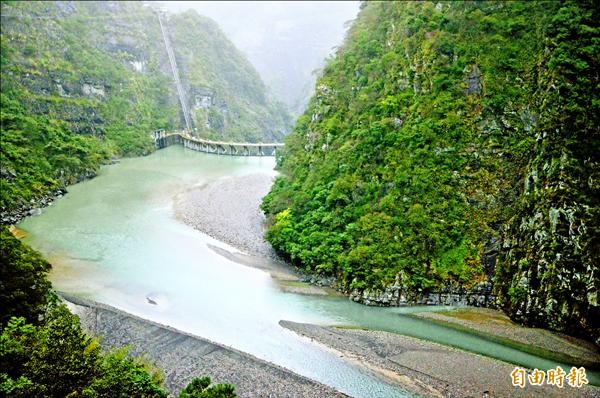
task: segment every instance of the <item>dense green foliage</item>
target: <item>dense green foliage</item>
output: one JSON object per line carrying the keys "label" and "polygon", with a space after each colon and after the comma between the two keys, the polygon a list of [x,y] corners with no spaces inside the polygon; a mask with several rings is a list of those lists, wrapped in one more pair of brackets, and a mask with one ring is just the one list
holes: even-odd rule
{"label": "dense green foliage", "polygon": [[9,396],[20,397],[61,397],[72,396],[95,397],[166,397],[167,393],[161,385],[162,380],[160,375],[138,359],[128,357],[124,350],[107,353],[102,352],[97,340],[85,336],[79,325],[79,319],[68,311],[64,305],[53,306],[46,316],[45,323],[37,327],[25,322],[24,318],[12,317],[0,336],[2,347],[0,354],[0,390]]}
{"label": "dense green foliage", "polygon": [[[486,279],[481,258],[499,251],[498,283],[500,297],[513,319],[599,337],[591,322],[600,318],[598,311],[598,219],[600,138],[598,134],[598,14],[591,2],[375,2],[364,4],[342,47],[326,66],[305,114],[300,117],[280,159],[282,174],[262,204],[271,224],[266,236],[275,248],[308,271],[336,276],[346,290],[378,289],[396,283],[415,292],[454,283],[468,286]],[[550,322],[549,314],[562,308],[566,310]],[[529,298],[528,283],[541,294]]]}
{"label": "dense green foliage", "polygon": [[0,306],[1,310],[0,317],[0,327],[6,324],[11,316],[18,314],[29,322],[37,323],[46,310],[50,283],[46,277],[51,267],[49,263],[38,253],[17,241],[5,226],[0,226]]}
{"label": "dense green foliage", "polygon": [[1,256],[0,315],[0,393],[5,396],[32,397],[84,396],[89,397],[166,397],[167,393],[161,385],[162,381],[160,375],[141,360],[127,356],[126,350],[103,353],[97,340],[86,336],[79,325],[79,319],[53,297],[47,276],[50,266],[37,252],[24,245],[10,233],[6,227],[1,226]]}
{"label": "dense green foliage", "polygon": [[180,394],[178,398],[233,398],[237,397],[234,387],[229,384],[217,384],[211,385],[211,381],[209,377],[194,378]]}
{"label": "dense green foliage", "polygon": [[[1,229],[0,303],[0,396],[23,397],[88,397],[93,398],[108,397],[167,397],[167,392],[162,385],[162,377],[159,371],[141,359],[129,356],[126,349],[103,352],[97,339],[86,336],[80,327],[79,318],[73,314],[53,296],[46,275],[50,266],[39,254],[16,239],[3,225]],[[223,384],[210,385],[210,379],[202,378],[193,381],[186,389],[189,397],[231,398],[236,396],[233,385]]]}
{"label": "dense green foliage", "polygon": [[2,126],[0,161],[2,177],[0,181],[0,209],[11,209],[21,204],[26,204],[50,191],[58,189],[75,182],[81,177],[95,174],[100,166],[104,162],[115,152],[112,145],[97,137],[80,135],[71,131],[64,122],[41,115],[33,115],[11,95],[3,92],[1,96],[0,122]]}
{"label": "dense green foliage", "polygon": [[[113,156],[125,154],[134,155],[148,153],[154,149],[149,133],[156,128],[167,128],[177,125],[176,109],[167,99],[171,80],[159,70],[160,48],[142,44],[149,30],[144,23],[154,15],[148,10],[138,9],[139,21],[123,26],[108,24],[113,15],[107,10],[101,10],[95,3],[60,8],[57,4],[41,2],[2,2],[2,9],[2,159],[2,187],[0,199],[0,208],[11,209],[57,188],[96,173],[100,164]],[[144,54],[148,63],[147,73],[137,73],[128,66],[130,54],[118,46],[125,37],[139,47],[137,51]],[[117,43],[111,47],[107,46],[111,39]]]}
{"label": "dense green foliage", "polygon": [[[181,112],[156,12],[135,2],[2,2],[1,49],[1,163],[0,210],[9,212],[18,207],[25,207],[45,194],[95,174],[102,164],[117,156],[147,154],[154,150],[151,131],[163,128],[169,130],[182,128]],[[171,34],[189,107],[195,115],[197,133],[207,137],[244,141],[278,141],[290,125],[286,112],[266,98],[264,86],[255,71],[211,21],[194,13],[171,17]],[[206,108],[193,109],[199,91],[211,96]]]}

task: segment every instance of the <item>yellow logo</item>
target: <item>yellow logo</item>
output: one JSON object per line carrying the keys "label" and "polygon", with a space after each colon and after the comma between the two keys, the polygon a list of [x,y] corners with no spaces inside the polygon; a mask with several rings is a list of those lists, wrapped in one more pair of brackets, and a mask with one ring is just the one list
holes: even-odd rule
{"label": "yellow logo", "polygon": [[578,370],[576,367],[572,367],[570,373],[566,377],[568,384],[572,387],[578,388],[585,384],[588,384],[588,381],[586,377],[585,368],[581,367]]}
{"label": "yellow logo", "polygon": [[570,386],[575,388],[579,388],[588,383],[584,367],[577,368],[573,366],[568,374],[558,365],[555,369],[551,369],[545,372],[536,368],[529,375],[524,368],[517,367],[510,373],[512,385],[524,388],[528,381],[531,386],[542,386],[545,380],[547,385],[553,385],[563,389],[565,382]]}

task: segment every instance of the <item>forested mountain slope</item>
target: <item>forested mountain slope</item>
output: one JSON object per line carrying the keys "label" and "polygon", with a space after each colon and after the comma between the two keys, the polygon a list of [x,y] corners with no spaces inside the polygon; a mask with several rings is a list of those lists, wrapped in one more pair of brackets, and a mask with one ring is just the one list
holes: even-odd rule
{"label": "forested mountain slope", "polygon": [[[18,208],[25,208],[47,193],[95,173],[100,165],[114,156],[146,154],[153,150],[152,131],[158,129],[180,129],[184,124],[156,11],[137,2],[1,2],[2,112],[0,208],[3,214],[3,223],[14,221],[14,217],[5,215]],[[285,133],[288,122],[286,112],[266,99],[265,88],[258,75],[221,32],[215,23],[194,13],[164,17],[179,67],[185,98],[199,136],[239,141],[279,141]]]}
{"label": "forested mountain slope", "polygon": [[336,276],[343,288],[361,295],[395,286],[410,295],[454,285],[470,287],[488,279],[494,281],[500,303],[512,318],[527,324],[591,336],[600,344],[600,308],[598,303],[600,248],[600,108],[598,70],[600,17],[597,6],[590,2],[370,2],[365,4],[336,57],[329,62],[316,86],[316,93],[287,141],[280,165],[283,173],[262,205],[271,222],[267,237],[276,249],[310,272]]}
{"label": "forested mountain slope", "polygon": [[291,119],[282,104],[271,102],[267,96],[266,87],[253,67],[225,36],[215,22],[192,11],[173,15],[167,20],[177,61],[182,71],[180,72],[194,124],[200,136],[209,138],[256,142],[264,141],[273,142],[281,141],[291,125]]}

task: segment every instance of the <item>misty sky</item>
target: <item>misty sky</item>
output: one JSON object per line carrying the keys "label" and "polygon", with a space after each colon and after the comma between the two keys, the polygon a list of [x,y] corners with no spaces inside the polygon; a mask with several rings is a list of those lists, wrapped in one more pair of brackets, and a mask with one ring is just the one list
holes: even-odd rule
{"label": "misty sky", "polygon": [[294,2],[264,1],[253,2],[219,1],[188,2],[184,1],[162,2],[168,11],[177,12],[192,8],[202,14],[215,20],[234,44],[246,55],[276,98],[282,100],[295,113],[301,111],[312,93],[314,82],[313,71],[322,67],[324,60],[334,47],[342,43],[348,22],[356,17],[359,6],[358,1],[298,1]]}

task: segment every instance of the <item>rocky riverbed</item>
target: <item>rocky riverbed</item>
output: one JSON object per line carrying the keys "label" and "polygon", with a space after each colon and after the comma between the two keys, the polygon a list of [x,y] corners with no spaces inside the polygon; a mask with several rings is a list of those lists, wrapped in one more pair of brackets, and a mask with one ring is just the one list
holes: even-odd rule
{"label": "rocky riverbed", "polygon": [[[298,324],[282,321],[282,325],[322,345],[369,371],[385,378],[418,395],[436,397],[491,396],[540,396],[559,397],[576,395],[585,397],[600,396],[600,390],[594,386],[575,390],[570,387],[563,390],[553,386],[527,387],[523,389],[512,386],[509,376],[515,365],[425,341],[386,332],[344,329]],[[320,285],[328,286],[335,283],[334,279],[324,280],[297,272],[277,260],[277,256],[263,239],[263,215],[259,208],[262,197],[267,193],[272,181],[266,174],[224,179],[180,194],[176,206],[177,217],[195,228],[250,254],[230,253],[219,248],[212,248],[234,261],[270,271],[279,282],[282,289],[293,292],[316,294],[306,287]],[[417,295],[403,290],[399,283],[384,291],[351,292],[350,299],[369,305],[405,305],[415,303],[434,305],[456,305],[495,306],[490,283],[483,283],[468,291],[456,286],[448,286],[440,291]],[[500,312],[488,309],[477,309],[479,317],[486,317],[486,322],[468,322],[463,319],[454,322],[479,334],[508,338],[515,333],[520,337],[512,339],[525,344],[531,344],[542,351],[549,351],[548,344],[554,344],[556,340],[548,339],[547,331],[520,327],[507,320]],[[581,350],[568,350],[574,346],[564,339],[562,353],[577,358],[587,357]],[[450,323],[452,317],[428,313],[423,316]],[[498,325],[498,317],[502,317],[503,325]]]}
{"label": "rocky riverbed", "polygon": [[600,348],[588,341],[545,329],[526,327],[517,324],[512,321],[502,311],[486,308],[465,307],[447,311],[414,313],[413,316],[423,318],[452,327],[478,334],[517,347],[523,351],[543,353],[545,357],[554,357],[555,360],[577,364],[581,366],[597,368],[600,366]]}
{"label": "rocky riverbed", "polygon": [[[147,353],[165,369],[170,390],[177,392],[195,375],[208,374],[217,382],[231,382],[237,385],[242,396],[337,396],[338,393],[286,370],[224,346],[119,312],[109,307],[79,303],[73,310],[81,316],[86,330],[103,337],[105,346],[133,344],[135,354]],[[512,365],[424,341],[377,331],[351,330],[311,325],[289,324],[285,322],[281,324],[297,332],[370,372],[374,373],[418,394],[428,396],[516,396],[520,390],[505,384]],[[262,239],[262,215],[259,209],[260,200],[270,187],[272,177],[266,173],[258,176],[230,177],[182,192],[178,195],[175,205],[177,217],[196,228],[236,247],[243,252],[223,248],[222,244],[208,245],[210,249],[231,260],[270,272],[288,291],[307,293],[306,286],[294,270],[259,249],[262,244],[270,251],[267,243]],[[161,302],[160,296],[150,294],[146,298],[150,305]],[[555,396],[557,389],[539,388],[544,395]],[[567,391],[584,392],[589,396],[588,389]],[[305,282],[316,283],[320,281],[307,278]],[[290,391],[285,386],[291,383]],[[283,314],[276,319],[285,318]]]}
{"label": "rocky riverbed", "polygon": [[305,275],[282,261],[264,238],[264,215],[260,209],[261,200],[268,192],[273,182],[273,176],[266,174],[254,174],[249,175],[224,178],[211,183],[182,192],[177,197],[174,205],[176,218],[194,228],[218,240],[233,246],[242,252],[232,252],[216,246],[208,246],[214,251],[232,261],[269,272],[283,291],[304,294],[324,295],[337,293],[329,287],[334,278],[329,278],[324,284],[322,278]]}
{"label": "rocky riverbed", "polygon": [[538,397],[542,398],[557,397],[600,397],[600,388],[589,386],[575,388],[565,385],[562,389],[552,385],[533,386],[528,384],[523,388],[512,385],[510,374],[516,366],[504,362],[418,339],[386,332],[328,327],[284,321],[280,321],[281,325],[325,347],[370,372],[386,379],[419,396],[426,397]]}
{"label": "rocky riverbed", "polygon": [[[279,283],[282,290],[296,293],[311,294],[334,294],[336,289],[342,290],[335,278],[306,274],[299,270],[295,270],[280,259],[270,245],[264,238],[264,225],[265,217],[260,208],[263,197],[268,193],[273,181],[273,176],[265,174],[253,174],[249,175],[224,178],[199,187],[194,187],[179,194],[175,201],[175,215],[181,221],[206,234],[235,247],[244,253],[226,253],[221,249],[219,253],[234,261],[258,268],[269,270],[275,279],[287,281],[296,280],[301,283]],[[353,301],[372,306],[400,306],[413,304],[459,306],[470,305],[488,307],[494,307],[496,298],[492,293],[492,283],[484,282],[467,291],[458,285],[449,285],[439,291],[427,292],[417,292],[405,289],[401,284],[396,283],[381,290],[368,290],[346,292]]]}
{"label": "rocky riverbed", "polygon": [[253,174],[244,176],[224,178],[200,187],[193,188],[178,195],[175,205],[175,214],[178,219],[191,226],[252,256],[264,257],[276,260],[277,256],[272,248],[263,238],[264,233],[263,226],[265,218],[259,207],[263,197],[267,194],[273,182],[273,177],[266,174]]}
{"label": "rocky riverbed", "polygon": [[238,397],[347,397],[329,387],[280,367],[237,350],[183,332],[148,320],[142,319],[109,306],[63,294],[71,311],[79,316],[82,326],[87,333],[100,337],[103,347],[112,348],[130,344],[132,355],[144,355],[163,369],[167,388],[175,397],[195,376],[208,375],[214,383],[234,383]]}

